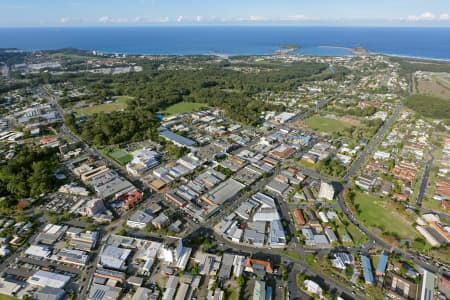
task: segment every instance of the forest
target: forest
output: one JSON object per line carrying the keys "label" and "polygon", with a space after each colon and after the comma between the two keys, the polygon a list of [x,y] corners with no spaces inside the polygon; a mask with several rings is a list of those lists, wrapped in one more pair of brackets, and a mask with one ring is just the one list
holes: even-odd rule
{"label": "forest", "polygon": [[450,121],[450,100],[441,98],[423,95],[414,95],[407,98],[405,102],[406,106],[410,108],[425,117],[436,119],[445,119],[447,123]]}
{"label": "forest", "polygon": [[32,149],[24,146],[17,151],[13,159],[4,164],[0,168],[0,199],[1,197],[0,206],[4,207],[8,207],[14,204],[15,200],[28,197],[37,198],[41,194],[49,192],[55,188],[56,184],[55,172],[58,166],[58,159],[55,149]]}
{"label": "forest", "polygon": [[[53,76],[47,74],[41,75],[39,80],[46,82],[61,82],[70,81],[76,87],[86,88],[90,93],[88,101],[99,103],[114,96],[126,95],[134,98],[128,101],[127,109],[122,112],[115,112],[107,114],[101,113],[89,116],[82,122],[77,121],[75,115],[68,115],[66,125],[73,129],[86,140],[97,145],[117,144],[126,141],[135,141],[155,137],[158,121],[153,117],[156,113],[162,111],[170,105],[184,101],[204,103],[212,107],[217,107],[223,109],[227,117],[243,124],[255,126],[259,124],[261,112],[269,110],[278,111],[284,111],[283,106],[263,102],[253,96],[265,90],[278,91],[291,90],[309,80],[323,80],[336,76],[343,76],[345,69],[333,74],[329,72],[327,64],[309,63],[278,64],[257,66],[265,70],[258,73],[246,73],[229,69],[230,62],[206,63],[202,61],[195,70],[159,70],[160,63],[144,63],[144,72],[121,75],[100,75],[92,74]],[[61,104],[68,109],[81,99],[79,98],[62,97]]]}

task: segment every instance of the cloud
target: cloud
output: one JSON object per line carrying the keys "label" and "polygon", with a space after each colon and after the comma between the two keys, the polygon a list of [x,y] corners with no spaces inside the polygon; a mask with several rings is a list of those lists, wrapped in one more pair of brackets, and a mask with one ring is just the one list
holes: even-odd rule
{"label": "cloud", "polygon": [[289,16],[288,15],[287,20],[296,21],[305,20],[309,19],[304,15],[300,14],[296,15]]}
{"label": "cloud", "polygon": [[176,19],[177,22],[181,22],[186,19],[185,18],[184,16],[178,16]]}
{"label": "cloud", "polygon": [[204,21],[204,17],[202,16],[196,16],[196,20],[197,22],[201,22]]}
{"label": "cloud", "polygon": [[249,18],[248,16],[248,21],[255,22],[265,21],[266,19],[265,17],[259,16],[250,16]]}
{"label": "cloud", "polygon": [[111,19],[109,18],[111,17],[106,16],[102,16],[97,20],[101,23],[109,23]]}
{"label": "cloud", "polygon": [[170,18],[168,17],[162,17],[158,20],[162,23],[166,23],[170,22]]}
{"label": "cloud", "polygon": [[63,24],[76,24],[85,23],[86,21],[86,19],[74,17],[61,17],[59,20],[60,23]]}
{"label": "cloud", "polygon": [[429,12],[424,12],[424,13],[417,15],[410,15],[405,19],[408,21],[416,22],[425,21],[445,21],[450,19],[449,14],[447,13],[436,14]]}
{"label": "cloud", "polygon": [[70,18],[66,17],[61,17],[60,19],[60,23],[64,23],[62,24],[70,22]]}

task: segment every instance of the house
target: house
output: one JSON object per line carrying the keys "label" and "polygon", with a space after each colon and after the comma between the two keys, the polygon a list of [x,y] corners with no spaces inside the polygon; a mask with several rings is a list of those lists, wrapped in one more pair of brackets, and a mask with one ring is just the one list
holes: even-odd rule
{"label": "house", "polygon": [[245,271],[253,273],[257,275],[265,275],[265,273],[273,274],[273,269],[270,261],[266,261],[257,259],[253,259],[249,257],[247,257],[245,263]]}

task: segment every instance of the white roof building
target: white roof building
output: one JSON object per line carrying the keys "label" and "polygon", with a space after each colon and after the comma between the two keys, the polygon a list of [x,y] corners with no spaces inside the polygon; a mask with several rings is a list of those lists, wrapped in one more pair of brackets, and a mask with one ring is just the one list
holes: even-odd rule
{"label": "white roof building", "polygon": [[319,296],[322,295],[322,288],[315,282],[311,280],[306,280],[305,279],[304,284],[308,292],[319,295]]}
{"label": "white roof building", "polygon": [[128,258],[131,253],[131,249],[124,249],[111,245],[107,245],[103,250],[102,255],[101,253],[99,264],[103,266],[103,267],[110,268],[118,270],[124,270],[127,268],[126,263],[127,258]]}
{"label": "white roof building", "polygon": [[334,199],[335,192],[334,187],[330,184],[326,182],[322,181],[321,184],[319,194],[319,198],[323,199],[330,200],[330,201]]}
{"label": "white roof building", "polygon": [[26,249],[25,254],[30,256],[39,257],[45,258],[50,256],[52,251],[51,250],[49,247],[40,245],[32,245]]}
{"label": "white roof building", "polygon": [[55,288],[64,288],[64,287],[70,280],[70,276],[63,275],[45,271],[41,270],[39,270],[35,272],[33,276],[29,277],[30,278],[26,281],[32,285],[43,287],[48,286]]}
{"label": "white roof building", "polygon": [[134,159],[125,166],[128,172],[136,176],[159,164],[159,161],[161,157],[159,153],[148,148],[143,148],[132,153]]}
{"label": "white roof building", "polygon": [[153,219],[153,216],[149,213],[144,210],[145,211],[137,211],[132,214],[127,220],[127,226],[131,227],[132,228],[143,229],[148,225],[146,224],[150,224]]}

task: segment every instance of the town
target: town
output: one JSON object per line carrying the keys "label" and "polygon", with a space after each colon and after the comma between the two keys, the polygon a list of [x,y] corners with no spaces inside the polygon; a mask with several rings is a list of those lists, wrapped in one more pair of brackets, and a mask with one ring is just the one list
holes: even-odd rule
{"label": "town", "polygon": [[[0,293],[21,299],[87,299],[91,300],[142,299],[447,299],[450,295],[450,115],[432,119],[414,100],[422,95],[450,94],[450,65],[443,63],[448,72],[428,70],[439,62],[417,64],[418,71],[407,73],[408,60],[379,55],[323,57],[298,55],[286,52],[265,56],[224,57],[218,56],[163,56],[110,54],[79,50],[26,52],[2,50],[2,76],[0,88],[0,190]],[[180,91],[165,87],[166,79],[180,84]],[[150,97],[138,84],[153,91]],[[198,86],[195,79],[209,76]],[[240,100],[240,89],[245,90],[245,100]],[[224,74],[221,83],[215,72]],[[192,85],[190,92],[181,84]]]}

